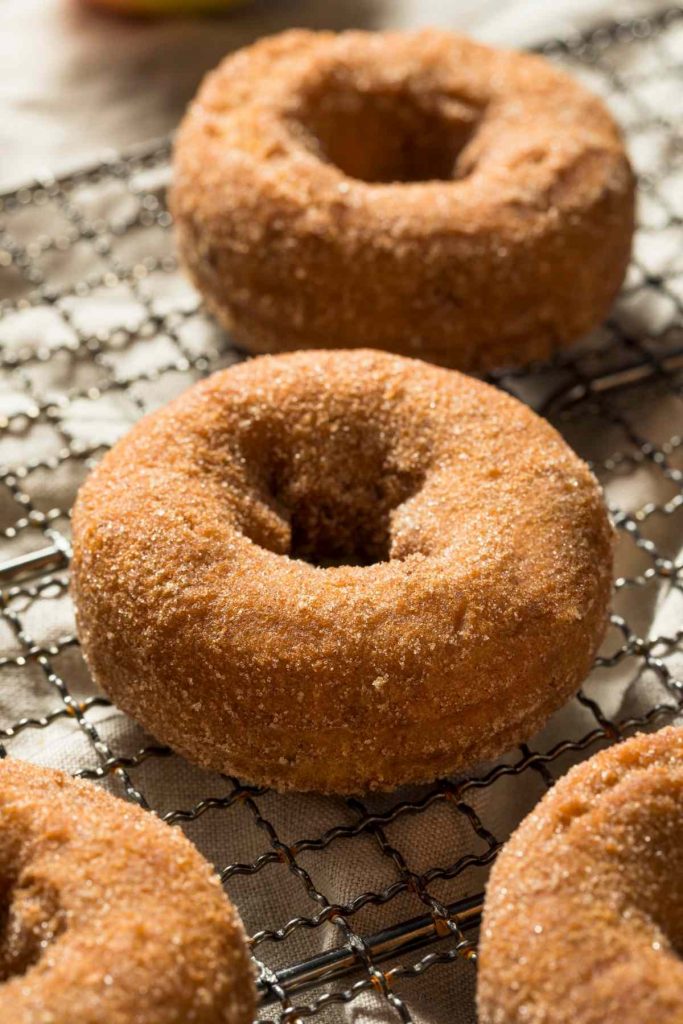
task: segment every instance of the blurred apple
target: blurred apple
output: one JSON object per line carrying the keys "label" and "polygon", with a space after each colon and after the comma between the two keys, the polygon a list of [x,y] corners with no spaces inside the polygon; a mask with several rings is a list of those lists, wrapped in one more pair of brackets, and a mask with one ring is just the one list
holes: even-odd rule
{"label": "blurred apple", "polygon": [[155,15],[217,13],[242,4],[249,0],[80,0],[84,5],[122,14]]}

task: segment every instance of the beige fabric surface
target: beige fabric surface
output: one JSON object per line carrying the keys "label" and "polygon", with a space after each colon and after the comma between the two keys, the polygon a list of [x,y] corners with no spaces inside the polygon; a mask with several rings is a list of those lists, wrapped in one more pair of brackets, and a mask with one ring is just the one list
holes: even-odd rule
{"label": "beige fabric surface", "polygon": [[[199,311],[197,297],[168,260],[170,240],[166,222],[151,200],[162,194],[168,167],[161,158],[107,182],[84,181],[70,192],[68,203],[29,204],[2,214],[1,230],[33,258],[47,279],[65,290],[58,301],[13,305],[0,320],[0,548],[0,561],[43,545],[50,527],[68,534],[67,510],[90,463],[140,416],[187,387],[208,366],[227,365],[234,357],[227,340]],[[199,813],[201,800],[230,797],[235,783],[194,768],[178,757],[154,756],[152,739],[113,708],[65,702],[65,688],[77,703],[97,696],[73,639],[73,612],[61,571],[51,583],[21,585],[8,592],[0,617],[0,734],[10,756],[106,776],[105,785],[125,796],[125,778],[107,768],[109,758],[134,758],[127,778],[159,814],[194,809],[183,828],[219,869],[240,862],[250,870],[232,872],[226,883],[251,934],[321,913],[311,887],[332,903],[346,903],[367,892],[388,894],[413,871],[423,888],[365,904],[347,917],[361,936],[427,911],[426,895],[444,903],[482,891],[486,870],[477,864],[454,871],[461,857],[485,853],[486,840],[444,791],[427,787],[363,800],[365,810],[396,813],[357,836],[326,838],[321,849],[295,851],[296,866],[307,872],[310,884],[286,864],[277,844],[324,837],[329,829],[362,821],[363,807],[340,799],[266,793]],[[606,94],[627,129],[638,168],[654,186],[643,191],[636,258],[611,329],[586,340],[574,355],[582,374],[606,379],[633,364],[646,368],[633,388],[607,388],[604,400],[568,391],[575,378],[560,369],[505,379],[504,384],[548,414],[578,451],[593,462],[620,523],[614,621],[603,648],[606,660],[589,679],[584,692],[611,720],[629,719],[680,699],[683,654],[679,634],[683,601],[675,579],[683,540],[683,407],[676,375],[666,380],[649,371],[647,359],[665,357],[677,344],[683,288],[680,227],[670,226],[671,211],[683,212],[682,173],[665,119],[679,115],[679,93],[668,68],[683,48],[680,22],[659,43],[617,46],[602,63],[625,77],[637,103],[587,66],[574,69]],[[0,148],[3,179],[76,161],[107,147],[160,134],[173,124],[201,69],[234,43],[290,23],[399,25],[428,22],[473,28],[485,38],[521,42],[602,17],[606,8],[588,1],[544,6],[536,3],[261,3],[217,25],[103,23],[47,0],[4,0],[14,23],[0,35],[5,74],[0,101]],[[473,1024],[474,964],[464,959],[393,984],[418,1024]],[[542,794],[549,780],[538,767],[466,794],[481,826],[502,840]],[[576,751],[552,754],[557,743],[589,735],[599,724],[592,707],[573,700],[529,746],[548,755],[550,779],[583,755]],[[260,941],[255,952],[273,970],[345,941],[341,927],[330,922],[315,928],[295,927],[282,942]],[[383,996],[370,990],[346,1005],[330,1005],[313,1020],[381,1022],[399,1018]],[[14,266],[0,272],[0,294],[21,300],[33,294]],[[86,240],[68,233],[76,226],[93,228]],[[518,765],[525,752],[512,751],[503,762]],[[53,248],[37,240],[43,236],[64,241]],[[295,1002],[310,1003],[321,990],[299,996]],[[17,729],[20,718],[48,719]],[[630,346],[617,342],[621,330],[634,340]],[[152,313],[157,318],[152,329],[139,329]],[[439,792],[432,804],[420,805],[430,792]],[[425,882],[429,868],[444,869]],[[139,226],[116,233],[128,221]],[[453,948],[452,938],[435,948]],[[633,6],[619,3],[620,16]]]}

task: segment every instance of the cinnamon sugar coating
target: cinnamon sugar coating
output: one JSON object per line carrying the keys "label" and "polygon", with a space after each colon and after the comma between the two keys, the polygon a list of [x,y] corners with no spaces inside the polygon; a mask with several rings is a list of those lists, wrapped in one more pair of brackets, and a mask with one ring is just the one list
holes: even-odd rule
{"label": "cinnamon sugar coating", "polygon": [[641,735],[603,751],[570,771],[526,818],[500,854],[488,884],[480,946],[478,998],[480,1024],[679,1024],[683,1021],[683,729],[671,727],[653,735]]}
{"label": "cinnamon sugar coating", "polygon": [[181,259],[212,311],[247,350],[259,353],[307,348],[372,347],[412,355],[458,369],[477,370],[543,358],[595,326],[606,314],[625,274],[633,230],[634,180],[618,129],[601,100],[540,57],[494,50],[463,37],[431,29],[414,34],[296,31],[262,40],[228,57],[203,83],[180,128],[176,144],[171,202]]}
{"label": "cinnamon sugar coating", "polygon": [[3,919],[0,935],[0,1003],[2,1020],[12,1024],[251,1024],[256,1001],[253,977],[241,921],[222,891],[218,877],[182,833],[163,824],[158,818],[91,785],[58,772],[12,759],[0,760],[0,876],[2,880]]}
{"label": "cinnamon sugar coating", "polygon": [[582,682],[604,630],[611,579],[611,529],[595,478],[553,429],[520,402],[476,380],[412,360],[369,351],[300,353],[252,360],[214,375],[142,421],[108,453],[81,489],[74,510],[73,588],[82,647],[94,677],[117,704],[162,740],[201,765],[279,788],[343,792],[392,787],[462,769],[531,735]]}

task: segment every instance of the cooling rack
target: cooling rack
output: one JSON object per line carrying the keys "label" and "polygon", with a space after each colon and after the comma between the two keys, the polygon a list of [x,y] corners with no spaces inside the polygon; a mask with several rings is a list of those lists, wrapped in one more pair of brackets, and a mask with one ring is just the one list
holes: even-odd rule
{"label": "cooling rack", "polygon": [[649,18],[611,25],[541,49],[604,96],[626,131],[640,182],[639,227],[631,269],[612,318],[603,328],[549,365],[494,375],[494,383],[530,403],[557,426],[601,478],[619,536],[611,627],[595,667],[580,694],[532,741],[470,776],[363,800],[275,794],[193,769],[140,731],[93,689],[79,652],[68,594],[69,508],[88,467],[141,415],[161,404],[210,371],[243,357],[202,312],[197,296],[176,268],[163,196],[169,173],[169,142],[159,143],[58,180],[45,178],[0,199],[0,753],[63,766],[159,813],[169,824],[182,827],[215,864],[246,922],[259,972],[263,1019],[472,1021],[476,939],[486,871],[510,831],[560,773],[604,744],[675,718],[683,700],[683,639],[680,553],[683,530],[683,245],[683,145],[680,122],[683,10],[670,9]]}

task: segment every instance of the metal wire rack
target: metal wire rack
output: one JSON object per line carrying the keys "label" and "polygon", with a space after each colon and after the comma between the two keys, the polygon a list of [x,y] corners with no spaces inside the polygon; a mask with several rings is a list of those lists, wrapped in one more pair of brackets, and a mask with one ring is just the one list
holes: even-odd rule
{"label": "metal wire rack", "polygon": [[281,796],[191,769],[121,716],[92,687],[78,650],[68,595],[69,507],[88,468],[141,414],[168,400],[199,377],[242,356],[202,313],[197,296],[176,269],[164,200],[170,146],[166,141],[57,180],[47,178],[0,198],[0,753],[56,763],[108,786],[184,828],[214,862],[245,919],[259,967],[264,1020],[472,1020],[476,935],[486,871],[511,829],[561,772],[602,745],[675,717],[683,702],[683,643],[680,545],[683,538],[683,246],[683,140],[675,116],[680,114],[683,9],[670,9],[655,16],[606,27],[541,49],[604,95],[626,130],[641,182],[640,224],[632,267],[613,317],[601,330],[549,365],[494,376],[494,381],[547,415],[600,475],[618,532],[617,572],[610,632],[583,691],[533,741],[475,775],[368,800]]}

